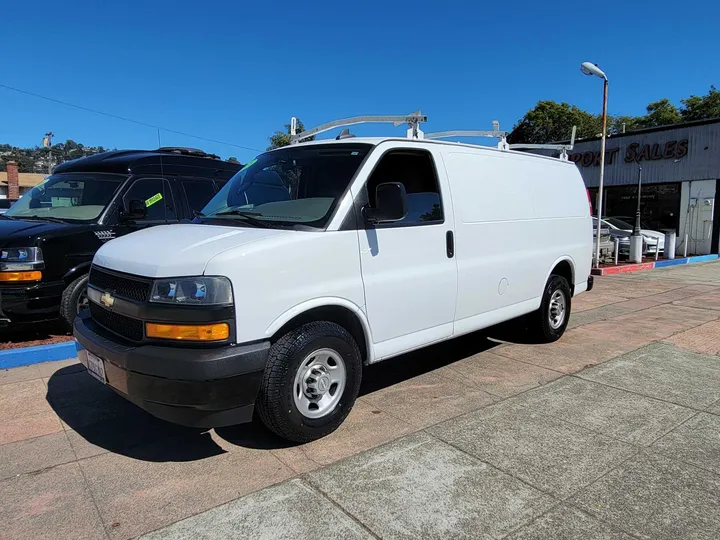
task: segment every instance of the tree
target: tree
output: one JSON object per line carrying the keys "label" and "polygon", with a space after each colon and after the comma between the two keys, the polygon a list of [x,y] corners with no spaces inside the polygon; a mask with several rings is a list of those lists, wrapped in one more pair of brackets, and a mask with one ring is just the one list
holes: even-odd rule
{"label": "tree", "polygon": [[701,96],[691,95],[689,98],[681,100],[682,106],[680,113],[684,121],[689,121],[720,117],[720,93],[713,84],[710,89],[707,95]]}
{"label": "tree", "polygon": [[560,103],[550,100],[544,100],[537,103],[514,127],[508,138],[509,143],[522,143],[541,144],[556,141],[569,140],[573,125],[577,126],[577,138],[592,137],[598,135],[602,129],[600,116],[591,114],[575,106],[564,102]]}
{"label": "tree", "polygon": [[647,114],[636,119],[637,127],[645,128],[681,123],[682,119],[681,115],[677,108],[671,103],[669,99],[665,98],[649,104],[646,108]]}
{"label": "tree", "polygon": [[[271,143],[267,150],[270,150],[289,145],[290,143],[290,130],[291,128],[290,124],[285,124],[285,132],[281,131],[276,131],[269,139]],[[298,134],[305,130],[304,125],[300,119],[297,119],[297,126],[296,130]],[[314,140],[315,136],[304,139],[302,141]]]}
{"label": "tree", "polygon": [[235,157],[229,157],[227,161],[231,163],[239,164],[240,163],[238,159]]}

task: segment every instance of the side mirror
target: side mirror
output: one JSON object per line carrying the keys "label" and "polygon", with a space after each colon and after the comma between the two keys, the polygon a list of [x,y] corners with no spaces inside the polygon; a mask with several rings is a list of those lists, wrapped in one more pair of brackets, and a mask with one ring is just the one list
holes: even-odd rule
{"label": "side mirror", "polygon": [[130,200],[125,206],[122,213],[122,219],[128,221],[145,219],[147,215],[147,210],[146,206],[144,202],[140,200]]}
{"label": "side mirror", "polygon": [[374,208],[367,206],[363,208],[363,216],[366,221],[373,223],[393,222],[401,220],[407,215],[407,199],[405,187],[402,183],[396,182],[389,182],[387,183],[379,184],[376,189],[376,203]]}

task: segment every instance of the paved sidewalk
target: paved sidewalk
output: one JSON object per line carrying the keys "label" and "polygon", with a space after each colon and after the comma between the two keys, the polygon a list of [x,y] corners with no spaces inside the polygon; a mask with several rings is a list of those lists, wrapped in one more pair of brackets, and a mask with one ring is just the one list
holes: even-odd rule
{"label": "paved sidewalk", "polygon": [[205,432],[166,424],[147,415],[90,378],[76,362],[50,363],[0,373],[0,538],[154,538],[489,538],[540,539],[719,538],[720,530],[720,262],[597,279],[596,289],[575,299],[570,331],[555,345],[519,344],[522,333],[509,324],[368,368],[361,397],[345,425],[325,439],[301,446],[290,446],[254,425]]}

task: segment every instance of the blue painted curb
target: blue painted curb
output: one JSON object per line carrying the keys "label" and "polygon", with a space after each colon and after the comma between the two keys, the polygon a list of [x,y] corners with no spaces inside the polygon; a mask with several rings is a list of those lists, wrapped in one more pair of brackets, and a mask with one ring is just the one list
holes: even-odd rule
{"label": "blue painted curb", "polygon": [[711,261],[718,259],[718,254],[708,254],[710,255],[705,255],[688,257],[688,264],[693,263]]}
{"label": "blue painted curb", "polygon": [[666,260],[659,260],[655,262],[655,268],[674,266],[687,264],[689,259],[683,258],[678,259]]}
{"label": "blue painted curb", "polygon": [[69,341],[62,343],[20,348],[0,351],[0,369],[5,369],[51,361],[56,361],[73,358],[77,356],[76,341]]}

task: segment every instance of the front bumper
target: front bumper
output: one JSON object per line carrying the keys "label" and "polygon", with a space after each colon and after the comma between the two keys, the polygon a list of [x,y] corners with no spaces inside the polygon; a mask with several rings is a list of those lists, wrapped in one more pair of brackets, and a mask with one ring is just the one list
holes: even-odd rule
{"label": "front bumper", "polygon": [[0,289],[0,325],[37,322],[55,319],[59,316],[59,308],[65,283],[60,281],[45,283],[41,282],[31,283],[4,284]]}
{"label": "front bumper", "polygon": [[87,367],[87,350],[103,360],[108,385],[122,396],[158,418],[187,426],[209,428],[245,423],[252,419],[255,399],[258,392],[270,345],[267,341],[247,345],[227,346],[216,348],[202,348],[149,345],[127,345],[119,342],[118,338],[95,325],[88,312],[75,318],[74,335],[79,345],[78,358]]}

